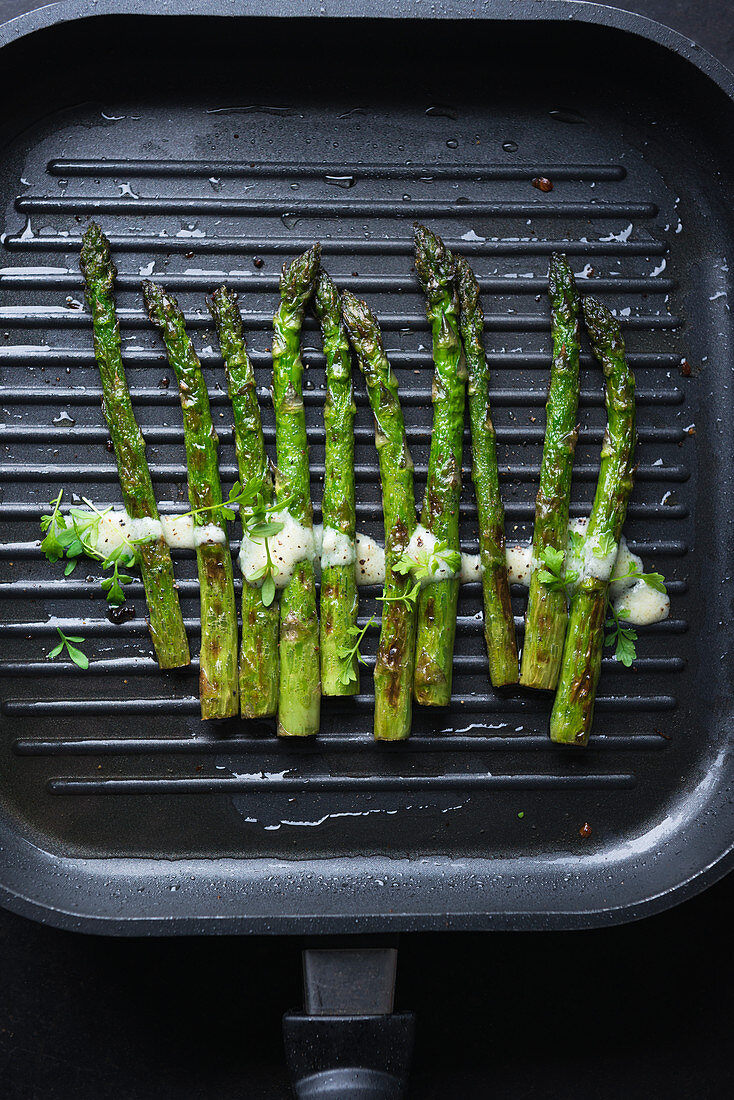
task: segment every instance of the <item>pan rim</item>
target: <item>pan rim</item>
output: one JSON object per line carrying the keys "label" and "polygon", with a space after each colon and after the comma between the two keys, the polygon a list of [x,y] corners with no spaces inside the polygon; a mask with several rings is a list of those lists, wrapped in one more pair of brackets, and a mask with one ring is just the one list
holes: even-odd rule
{"label": "pan rim", "polygon": [[[308,913],[199,915],[127,916],[109,915],[58,908],[32,898],[6,882],[0,882],[0,904],[14,912],[60,928],[100,934],[139,935],[262,933],[313,933],[429,930],[546,930],[613,926],[660,912],[706,889],[734,867],[734,842],[711,854],[703,866],[673,886],[661,887],[651,896],[638,891],[638,897],[614,905],[579,908],[493,910],[479,906],[475,912],[449,912],[427,899],[421,908],[392,913],[351,915],[344,911]],[[464,21],[469,18],[492,22],[525,21],[557,23],[570,20],[628,32],[667,49],[691,64],[734,101],[734,75],[717,59],[682,34],[644,16],[583,0],[484,0],[469,14],[461,0],[445,0],[440,11],[425,15],[438,21]],[[65,0],[16,17],[0,26],[0,48],[38,32],[73,21],[114,16],[150,17],[293,18],[293,8],[284,0],[247,0],[233,12],[222,11],[218,0],[169,0],[163,10],[155,0],[99,0],[92,11],[84,0]],[[408,19],[414,16],[411,0],[351,0],[349,4],[331,6],[317,0],[304,0],[298,12],[304,19],[318,16],[333,19]],[[6,861],[21,864],[27,881],[32,881],[34,858],[37,873],[43,873],[44,864],[53,863],[59,876],[73,876],[75,868],[116,864],[115,859],[60,858],[10,829],[8,839],[17,844],[15,853],[5,852]],[[127,865],[146,864],[147,873],[161,881],[161,869],[174,867],[176,876],[183,877],[189,867],[214,869],[236,863],[240,875],[251,874],[262,860],[152,860],[129,860]],[[324,875],[331,863],[339,863],[342,871],[357,859],[299,861],[299,869]],[[725,785],[720,784],[706,806],[728,814]],[[435,857],[427,861],[439,875],[442,862],[457,864],[448,857]],[[385,860],[394,871],[399,865],[411,872],[411,860]],[[496,868],[501,861],[475,859],[473,865]],[[130,875],[126,887],[132,893],[138,889]],[[363,862],[375,866],[374,857],[365,857]],[[667,841],[681,843],[678,832]],[[625,861],[617,861],[612,867],[623,869]]]}

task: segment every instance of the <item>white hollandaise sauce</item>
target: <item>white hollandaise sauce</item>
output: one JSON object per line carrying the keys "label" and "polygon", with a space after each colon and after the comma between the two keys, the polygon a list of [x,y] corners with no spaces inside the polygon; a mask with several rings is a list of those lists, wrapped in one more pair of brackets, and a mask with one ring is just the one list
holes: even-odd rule
{"label": "white hollandaise sauce", "polygon": [[[272,514],[272,521],[284,523],[280,533],[268,537],[268,551],[277,571],[274,576],[276,587],[283,588],[291,578],[296,564],[303,560],[313,561],[317,568],[355,564],[358,585],[380,585],[385,579],[385,550],[372,536],[357,532],[355,541],[332,527],[300,525],[285,508]],[[615,612],[629,612],[625,619],[632,625],[649,625],[669,617],[670,597],[654,589],[641,580],[625,576],[632,563],[642,572],[643,560],[631,552],[623,535],[616,553],[603,555],[585,543],[581,555],[575,554],[569,539],[566,566],[580,575],[591,575],[610,580],[610,596]],[[162,516],[159,521],[146,518],[132,520],[123,509],[113,509],[103,514],[99,522],[96,549],[106,556],[127,539],[154,539],[162,535],[172,549],[193,549],[205,543],[225,543],[225,529],[213,524],[195,526],[193,516]],[[528,587],[537,562],[533,559],[531,543],[508,545],[506,552],[509,583]],[[262,582],[249,580],[268,563],[264,539],[255,540],[243,536],[238,559],[243,577],[255,585]],[[433,554],[437,538],[421,525],[417,525],[406,552],[416,560],[421,551]],[[463,584],[481,580],[482,570],[480,555],[462,553],[458,577]],[[434,580],[447,579],[456,576],[441,559]],[[574,519],[569,524],[569,532],[584,534],[587,519]],[[96,515],[90,510],[90,520]]]}

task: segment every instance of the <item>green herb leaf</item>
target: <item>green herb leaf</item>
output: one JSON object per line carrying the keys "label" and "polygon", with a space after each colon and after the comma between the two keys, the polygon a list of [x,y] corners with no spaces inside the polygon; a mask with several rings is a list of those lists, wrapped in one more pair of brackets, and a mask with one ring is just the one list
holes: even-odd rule
{"label": "green herb leaf", "polygon": [[563,569],[565,557],[563,551],[550,546],[545,546],[541,552],[540,557],[550,573],[560,577]]}
{"label": "green herb leaf", "polygon": [[261,591],[261,596],[264,606],[269,607],[273,602],[275,596],[276,588],[272,573],[268,573],[264,580]]}
{"label": "green herb leaf", "polygon": [[431,552],[426,548],[418,550],[416,554],[411,556],[406,550],[392,567],[392,571],[402,576],[412,575],[417,581],[429,581],[439,573],[442,565],[446,565],[452,573],[457,573],[461,566],[461,555],[459,551],[449,549],[446,540],[438,540]]}
{"label": "green herb leaf", "polygon": [[356,682],[357,676],[351,663],[346,665],[340,670],[337,680],[343,686],[348,687],[351,682]]}
{"label": "green herb leaf", "polygon": [[254,524],[248,528],[248,533],[251,539],[255,539],[272,537],[282,531],[285,525],[281,522],[271,522],[263,521]]}
{"label": "green herb leaf", "polygon": [[572,554],[575,556],[580,556],[584,543],[584,537],[580,532],[574,531],[569,531],[569,542]]}
{"label": "green herb leaf", "polygon": [[633,560],[630,564],[626,573],[613,577],[613,582],[629,579],[643,582],[654,590],[666,595],[665,579],[663,575],[657,572],[651,573],[645,573],[639,570],[637,565]]}
{"label": "green herb leaf", "polygon": [[403,576],[410,575],[414,567],[415,563],[406,553],[402,555],[400,559],[393,565],[393,572]]}
{"label": "green herb leaf", "polygon": [[605,557],[614,552],[618,545],[613,536],[610,532],[606,532],[597,539],[595,550],[595,556],[600,557]]}
{"label": "green herb leaf", "polygon": [[666,594],[666,589],[663,575],[659,573],[641,573],[641,579],[650,587],[654,590],[662,594]]}
{"label": "green herb leaf", "polygon": [[628,609],[622,609],[618,613],[610,602],[607,606],[611,616],[605,621],[605,626],[609,632],[605,638],[605,646],[615,647],[615,658],[621,662],[625,667],[630,667],[636,656],[635,642],[638,638],[635,630],[627,626],[623,626],[621,620],[628,618],[630,613]]}
{"label": "green herb leaf", "polygon": [[49,531],[45,538],[42,540],[40,548],[49,562],[54,563],[58,561],[63,557],[64,549],[57,537],[54,531]]}
{"label": "green herb leaf", "polygon": [[634,643],[637,636],[633,631],[630,637],[626,631],[620,631],[616,645],[615,656],[624,666],[629,667],[631,666],[636,656],[636,651]]}
{"label": "green herb leaf", "polygon": [[374,621],[374,615],[372,615],[363,628],[353,625],[349,627],[346,633],[351,636],[357,638],[353,647],[341,646],[337,649],[337,654],[344,663],[337,681],[344,686],[348,686],[352,681],[356,682],[357,678],[354,668],[354,661],[355,655],[358,663],[365,663],[360,652],[360,645],[365,634]]}
{"label": "green herb leaf", "polygon": [[89,666],[89,661],[86,655],[70,642],[84,642],[85,638],[78,636],[67,636],[58,626],[56,629],[61,641],[47,655],[47,659],[53,659],[60,655],[65,649],[72,662],[82,669],[86,670]]}
{"label": "green herb leaf", "polygon": [[578,572],[571,570],[565,572],[565,553],[551,546],[545,546],[541,552],[540,559],[547,568],[538,570],[538,580],[552,591],[563,591],[568,599],[570,595],[569,588],[578,578]]}
{"label": "green herb leaf", "polygon": [[67,642],[66,648],[71,659],[77,666],[84,670],[88,669],[89,665],[88,657],[80,650]]}
{"label": "green herb leaf", "polygon": [[51,514],[43,515],[41,519],[41,530],[48,533],[41,543],[41,548],[48,561],[54,563],[63,557],[63,548],[58,536],[66,527],[66,522],[60,511],[60,506],[64,490],[60,490],[58,495],[53,501],[49,502],[49,506],[52,510]]}

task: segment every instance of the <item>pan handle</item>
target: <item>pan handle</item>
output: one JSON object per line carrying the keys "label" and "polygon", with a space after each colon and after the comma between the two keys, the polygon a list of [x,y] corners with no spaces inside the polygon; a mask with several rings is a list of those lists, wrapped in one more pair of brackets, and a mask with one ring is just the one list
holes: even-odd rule
{"label": "pan handle", "polygon": [[297,1100],[401,1100],[405,1093],[414,1040],[415,1020],[412,1013],[392,1013],[397,959],[397,949],[390,947],[351,947],[347,949],[306,949],[303,954],[305,1012],[284,1015],[283,1028],[287,1062]]}
{"label": "pan handle", "polygon": [[414,1037],[415,1020],[412,1012],[377,1016],[310,1016],[290,1012],[284,1016],[283,1026],[287,1062],[297,1100],[400,1100],[405,1095]]}

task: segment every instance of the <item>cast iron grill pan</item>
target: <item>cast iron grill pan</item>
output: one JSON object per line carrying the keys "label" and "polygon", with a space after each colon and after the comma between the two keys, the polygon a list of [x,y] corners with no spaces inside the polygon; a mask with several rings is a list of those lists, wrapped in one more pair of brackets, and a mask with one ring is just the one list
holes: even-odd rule
{"label": "cast iron grill pan", "polygon": [[[2,795],[12,853],[31,843],[46,871],[22,890],[30,902],[117,930],[178,916],[180,926],[298,929],[589,921],[588,911],[633,907],[684,882],[686,859],[703,868],[702,854],[656,857],[677,814],[700,836],[701,790],[724,736],[728,632],[713,604],[719,587],[707,564],[728,552],[719,520],[729,492],[728,234],[724,171],[695,97],[722,93],[672,53],[610,29],[556,24],[366,23],[354,23],[106,18],[47,29],[5,49],[10,74],[32,61],[40,83],[4,135],[0,353],[4,429],[0,471],[2,538]],[[92,216],[110,238],[120,272],[117,295],[128,376],[162,514],[187,508],[182,426],[176,382],[141,305],[140,282],[150,276],[178,295],[208,378],[225,492],[236,476],[225,376],[203,296],[222,282],[238,290],[261,396],[266,438],[273,454],[269,347],[280,265],[318,239],[335,283],[367,298],[379,315],[400,387],[421,501],[430,439],[431,340],[412,266],[412,221],[423,220],[472,261],[483,289],[501,474],[510,542],[530,538],[542,445],[549,352],[546,271],[552,249],[569,254],[582,291],[594,291],[620,315],[638,386],[639,464],[626,530],[631,547],[669,580],[670,620],[641,632],[633,671],[605,657],[591,746],[581,754],[557,749],[547,739],[549,696],[491,691],[483,642],[480,585],[464,586],[459,603],[454,700],[449,711],[416,708],[413,737],[406,745],[376,746],[371,739],[372,671],[378,628],[368,632],[361,694],[353,700],[324,700],[321,735],[305,745],[277,741],[272,722],[203,724],[198,719],[197,668],[163,674],[152,657],[141,584],[129,586],[136,617],[122,624],[111,622],[94,563],[82,562],[70,579],[45,561],[38,547],[38,520],[60,488],[103,504],[120,502],[78,269],[79,236]],[[572,515],[589,513],[605,419],[601,373],[585,349]],[[362,380],[357,378],[356,465],[358,529],[383,537],[371,420]],[[322,490],[324,365],[313,320],[304,331],[312,488],[317,513]],[[183,610],[195,653],[199,627],[194,554],[176,559]],[[46,661],[58,627],[85,637],[90,671]],[[610,93],[592,58],[610,47],[624,51],[632,81]],[[476,511],[467,465],[462,506],[462,545],[476,551]],[[689,105],[659,97],[662,75],[688,81]],[[435,63],[436,53],[464,58],[448,87]],[[104,50],[113,38],[128,67],[110,75]],[[370,587],[361,591],[360,622],[380,608]],[[245,36],[250,46],[242,65],[231,41]],[[538,175],[554,182],[549,194],[530,185]],[[512,597],[520,633],[525,595]],[[89,68],[70,74],[71,49]]]}

